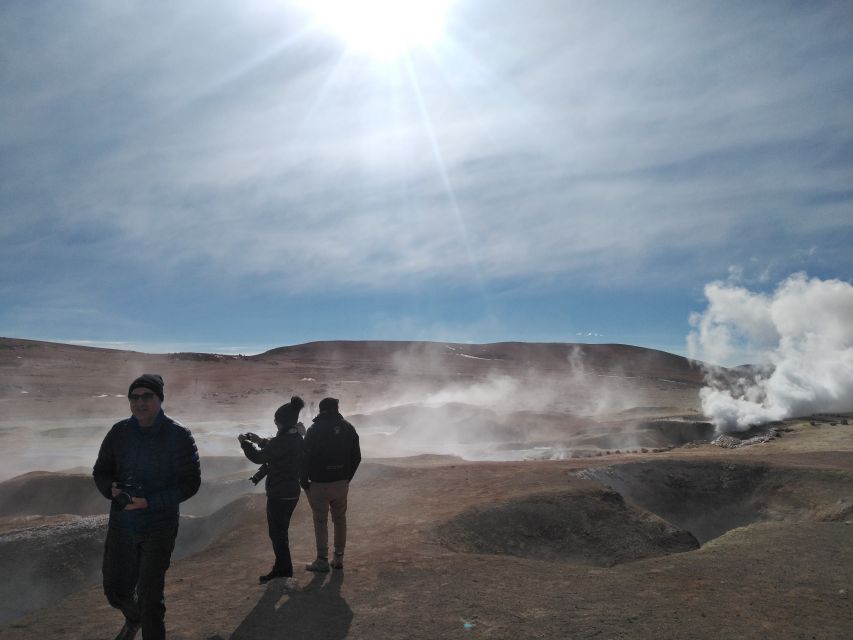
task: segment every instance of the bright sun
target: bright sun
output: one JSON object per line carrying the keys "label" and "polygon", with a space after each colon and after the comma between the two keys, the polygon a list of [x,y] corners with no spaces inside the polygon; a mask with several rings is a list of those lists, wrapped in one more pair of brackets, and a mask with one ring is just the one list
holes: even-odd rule
{"label": "bright sun", "polygon": [[321,23],[339,35],[351,50],[386,58],[398,56],[415,47],[431,45],[442,35],[446,11],[453,0],[303,0],[305,4]]}

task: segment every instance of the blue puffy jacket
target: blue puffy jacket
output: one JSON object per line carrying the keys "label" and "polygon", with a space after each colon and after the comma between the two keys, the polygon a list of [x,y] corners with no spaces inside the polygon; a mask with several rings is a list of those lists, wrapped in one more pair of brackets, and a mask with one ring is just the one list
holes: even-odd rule
{"label": "blue puffy jacket", "polygon": [[94,479],[98,489],[106,498],[111,499],[113,482],[126,484],[131,495],[143,497],[148,501],[148,508],[127,511],[119,509],[114,503],[110,511],[109,526],[141,532],[177,527],[179,519],[179,504],[193,496],[198,491],[201,480],[199,456],[191,431],[161,411],[154,424],[143,429],[133,417],[114,424],[102,442],[93,471]]}

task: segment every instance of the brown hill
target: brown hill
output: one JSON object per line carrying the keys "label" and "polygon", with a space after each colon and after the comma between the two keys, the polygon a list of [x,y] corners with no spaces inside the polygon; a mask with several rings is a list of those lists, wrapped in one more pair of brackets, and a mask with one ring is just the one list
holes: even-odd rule
{"label": "brown hill", "polygon": [[[141,372],[154,371],[164,375],[168,409],[177,416],[268,419],[276,407],[296,392],[304,397],[309,412],[324,395],[340,397],[346,414],[357,413],[420,399],[448,388],[510,378],[519,386],[509,391],[507,401],[532,399],[535,391],[544,389],[553,398],[590,403],[589,411],[599,410],[598,399],[621,399],[604,408],[619,411],[636,407],[665,406],[696,410],[702,372],[687,359],[668,353],[624,345],[599,345],[504,343],[480,345],[445,343],[368,341],[317,342],[275,349],[255,356],[233,356],[202,354],[149,354],[0,337],[0,428],[9,429],[13,420],[118,417],[127,412],[125,396],[128,382]],[[519,410],[538,408],[524,405]]]}

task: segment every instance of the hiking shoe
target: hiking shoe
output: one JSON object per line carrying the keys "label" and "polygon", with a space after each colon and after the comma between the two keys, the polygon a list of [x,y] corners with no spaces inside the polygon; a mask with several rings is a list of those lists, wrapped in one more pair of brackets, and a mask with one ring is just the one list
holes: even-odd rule
{"label": "hiking shoe", "polygon": [[317,558],[311,563],[306,565],[305,570],[315,572],[325,573],[330,571],[330,566],[327,558]]}
{"label": "hiking shoe", "polygon": [[330,563],[331,569],[342,570],[343,568],[343,554],[334,553],[333,557]]}
{"label": "hiking shoe", "polygon": [[277,578],[285,578],[289,577],[280,572],[272,571],[270,573],[265,575],[259,576],[259,584],[265,584],[270,581]]}
{"label": "hiking shoe", "polygon": [[115,640],[133,640],[137,633],[140,627],[140,623],[133,623],[127,620],[124,625],[117,636],[116,636]]}

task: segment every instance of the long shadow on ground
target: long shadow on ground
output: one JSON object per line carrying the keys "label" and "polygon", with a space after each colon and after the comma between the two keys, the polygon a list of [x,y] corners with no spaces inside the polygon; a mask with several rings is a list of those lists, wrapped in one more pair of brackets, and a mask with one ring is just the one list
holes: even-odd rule
{"label": "long shadow on ground", "polygon": [[342,640],[347,637],[353,617],[352,609],[341,595],[343,572],[337,571],[328,574],[316,574],[309,584],[298,590],[286,588],[284,580],[275,580],[268,584],[264,593],[256,605],[231,636],[231,640],[253,640],[261,637],[267,640],[285,640],[303,638],[315,640]]}

